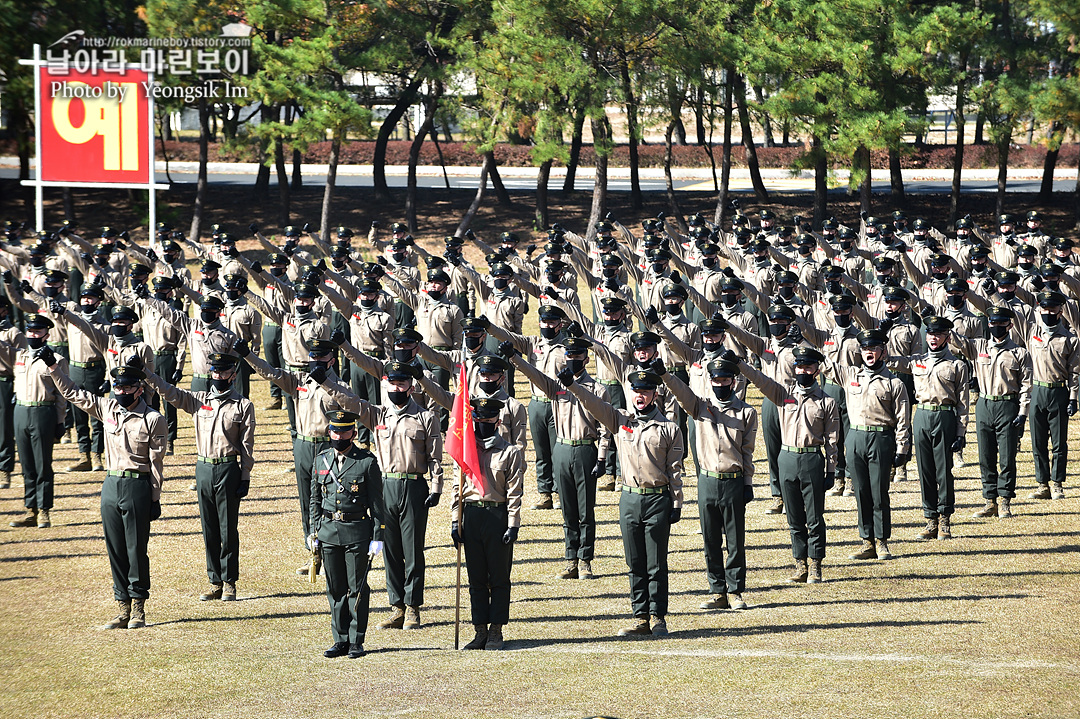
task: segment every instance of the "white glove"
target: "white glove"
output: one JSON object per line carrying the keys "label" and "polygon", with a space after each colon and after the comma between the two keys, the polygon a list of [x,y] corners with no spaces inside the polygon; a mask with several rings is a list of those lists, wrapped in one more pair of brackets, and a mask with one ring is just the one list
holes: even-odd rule
{"label": "white glove", "polygon": [[380,554],[383,548],[383,541],[374,540],[369,543],[369,549],[368,553],[370,557],[374,558]]}
{"label": "white glove", "polygon": [[318,542],[317,535],[314,533],[307,535],[306,542],[306,546],[309,551],[314,551],[318,546]]}

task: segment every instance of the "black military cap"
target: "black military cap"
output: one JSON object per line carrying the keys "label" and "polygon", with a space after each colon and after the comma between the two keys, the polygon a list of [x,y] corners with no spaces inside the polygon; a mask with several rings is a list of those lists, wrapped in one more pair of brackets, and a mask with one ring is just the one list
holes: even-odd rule
{"label": "black military cap", "polygon": [[102,227],[99,237],[104,238],[109,238],[109,239],[117,237],[119,235],[115,229],[108,226],[104,226],[106,227]]}
{"label": "black military cap", "polygon": [[1033,210],[1026,213],[1026,221],[1043,221],[1043,216],[1037,211]]}
{"label": "black military cap", "polygon": [[684,285],[673,283],[669,283],[663,288],[662,295],[663,298],[676,297],[686,300],[688,297],[688,291]]}
{"label": "black military cap", "polygon": [[601,308],[602,312],[618,312],[626,309],[627,303],[621,298],[609,296],[605,296],[601,301]]}
{"label": "black military cap", "polygon": [[225,287],[229,289],[240,289],[247,286],[247,277],[245,274],[235,273],[230,273],[225,276]]}
{"label": "black military cap", "polygon": [[410,245],[410,242],[408,238],[393,239],[389,244],[390,251],[399,252],[403,252],[407,251]]}
{"label": "black military cap", "polygon": [[499,241],[505,243],[511,243],[515,244],[519,242],[520,239],[517,233],[507,231],[502,233],[499,238]]}
{"label": "black military cap", "polygon": [[[88,284],[84,284],[80,293],[80,297],[94,297],[99,300],[104,300],[104,293],[100,287]],[[168,288],[170,289],[176,286],[172,284],[172,278],[163,278],[155,278],[155,288],[157,288],[156,280],[165,280],[169,282]]]}
{"label": "black military cap", "polygon": [[795,229],[790,226],[781,226],[777,232],[778,236],[783,237],[789,237],[795,235]]}
{"label": "black military cap", "polygon": [[766,209],[761,211],[760,215],[760,219],[765,220],[771,220],[776,219],[776,214],[770,210]]}
{"label": "black military cap", "polygon": [[464,333],[482,333],[486,332],[487,322],[485,318],[481,317],[465,317],[462,321],[462,325]]}
{"label": "black military cap", "polygon": [[382,284],[377,280],[371,278],[360,283],[359,290],[360,294],[371,293],[379,293],[382,289]]}
{"label": "black military cap", "polygon": [[1050,276],[1058,276],[1062,273],[1062,268],[1051,260],[1044,260],[1039,267],[1040,273],[1043,277]]}
{"label": "black military cap", "polygon": [[218,236],[218,240],[220,244],[235,244],[235,237],[228,233],[223,232]]}
{"label": "black military cap", "polygon": [[868,329],[861,331],[858,335],[858,341],[861,347],[867,347],[880,346],[886,344],[888,340],[888,336],[885,331],[878,329]]}
{"label": "black military cap", "polygon": [[135,385],[146,378],[145,373],[141,370],[126,365],[114,368],[109,372],[113,380],[113,385],[123,385],[121,386]]}
{"label": "black military cap", "polygon": [[906,213],[902,210],[897,209],[893,213],[893,217],[895,221],[901,219],[906,220],[907,218]]}
{"label": "black military cap", "polygon": [[647,218],[641,222],[641,226],[646,233],[654,233],[660,229],[662,225],[661,221],[655,218]]}
{"label": "black military cap", "polygon": [[949,255],[942,253],[933,253],[930,258],[930,262],[931,266],[939,267],[948,266],[951,259]]}
{"label": "black military cap", "polygon": [[544,251],[548,254],[563,254],[568,251],[564,242],[549,242],[544,245]]}
{"label": "black military cap", "polygon": [[496,355],[484,355],[477,359],[476,364],[480,372],[493,373],[504,373],[510,368],[510,364],[504,359]]}
{"label": "black military cap", "polygon": [[824,220],[822,224],[822,230],[835,230],[839,228],[839,222],[834,218],[831,217]]}
{"label": "black military cap", "polygon": [[748,227],[744,226],[739,226],[735,231],[735,235],[737,239],[748,239],[753,236],[753,232]]}
{"label": "black military cap", "polygon": [[182,249],[179,244],[171,240],[169,240],[162,243],[161,247],[163,252],[171,252],[178,253],[182,251]]}
{"label": "black military cap", "polygon": [[731,278],[725,277],[721,282],[721,289],[727,291],[735,291],[740,292],[744,290],[745,286],[743,282],[737,278]]}
{"label": "black military cap", "polygon": [[129,267],[129,276],[141,276],[150,274],[151,268],[144,264],[138,263],[132,263]]}
{"label": "black military cap", "polygon": [[471,403],[473,410],[473,416],[479,419],[497,419],[504,406],[504,402],[498,399],[481,397],[472,399]]}
{"label": "black military cap", "polygon": [[666,245],[666,240],[660,235],[648,233],[643,236],[643,244],[645,248],[657,248]]}
{"label": "black military cap", "polygon": [[959,219],[955,223],[955,229],[971,229],[974,227],[974,223],[968,218],[964,217]]}
{"label": "black military cap", "polygon": [[807,233],[801,233],[797,236],[795,241],[797,245],[816,245],[817,241],[811,234]]}
{"label": "black military cap", "polygon": [[290,258],[286,255],[282,253],[271,253],[268,258],[268,262],[272,265],[286,265],[290,264]]}
{"label": "black military cap", "polygon": [[156,224],[155,231],[158,233],[167,233],[173,230],[171,226],[164,222],[157,222]]}
{"label": "black military cap", "polygon": [[490,273],[493,277],[498,276],[512,276],[515,274],[513,268],[508,264],[504,262],[496,262],[490,266]]}
{"label": "black military cap", "polygon": [[623,260],[617,255],[608,253],[601,255],[601,265],[608,267],[621,267],[623,264]]}
{"label": "black military cap", "polygon": [[205,260],[200,267],[200,271],[206,273],[219,270],[221,266],[218,262],[211,260]]}
{"label": "black military cap", "polygon": [[[155,290],[160,291],[165,291],[175,289],[177,285],[175,283],[173,277],[161,276],[157,276],[152,279],[152,284]],[[84,286],[82,295],[87,295],[88,286]]]}
{"label": "black military cap", "polygon": [[208,356],[209,365],[214,369],[225,370],[234,368],[238,365],[240,358],[234,355],[223,353],[213,353]]}
{"label": "black military cap", "polygon": [[399,222],[394,222],[391,226],[391,233],[408,233],[408,227],[405,223]]}
{"label": "black military cap", "polygon": [[596,228],[597,232],[610,232],[614,230],[614,226],[610,221],[602,220],[597,223]]}
{"label": "black military cap", "polygon": [[866,227],[872,227],[877,228],[879,224],[881,224],[880,220],[875,216],[868,216],[865,220]]}
{"label": "black military cap", "polygon": [[1074,242],[1068,238],[1060,237],[1053,240],[1051,244],[1055,249],[1068,250],[1072,250],[1074,246]]}
{"label": "black military cap", "polygon": [[997,322],[1008,322],[1015,319],[1015,313],[1009,308],[1001,306],[993,306],[988,310],[987,315],[988,321],[992,323]]}
{"label": "black military cap", "polygon": [[334,410],[326,413],[329,426],[342,431],[346,431],[355,428],[355,424],[359,419],[359,415],[354,413],[342,410]]}
{"label": "black military cap", "polygon": [[31,255],[39,256],[43,256],[48,254],[48,247],[41,243],[36,243],[30,246],[29,250],[28,250]]}
{"label": "black military cap", "polygon": [[418,331],[412,328],[402,327],[393,330],[392,335],[394,342],[400,344],[423,341],[423,335]]}
{"label": "black military cap", "polygon": [[1037,295],[1037,299],[1039,306],[1044,308],[1059,307],[1065,304],[1067,300],[1064,294],[1060,292],[1052,290],[1044,290]]}
{"label": "black military cap", "polygon": [[857,232],[853,228],[845,226],[839,229],[838,234],[838,238],[843,239],[855,239],[857,236]]}
{"label": "black military cap", "polygon": [[794,321],[795,317],[795,313],[793,309],[786,305],[775,304],[770,306],[768,313],[768,320],[781,320]]}
{"label": "black military cap", "polygon": [[35,314],[28,317],[25,325],[26,329],[34,329],[38,330],[43,329],[51,329],[55,326],[52,320],[40,314]]}
{"label": "black military cap", "polygon": [[671,254],[669,250],[661,248],[648,249],[645,256],[648,260],[656,262],[670,260],[671,258]]}
{"label": "black military cap", "polygon": [[440,269],[436,269],[428,271],[428,276],[427,278],[428,282],[432,282],[441,283],[446,285],[450,284],[450,277],[446,272]]}
{"label": "black military cap", "polygon": [[1023,256],[1036,256],[1038,253],[1035,247],[1029,244],[1025,243],[1021,243],[1018,251],[1018,255]]}
{"label": "black military cap", "polygon": [[1010,270],[1004,270],[995,274],[994,279],[1000,285],[1009,285],[1019,283],[1019,274]]}
{"label": "black military cap", "polygon": [[628,378],[632,389],[639,390],[655,390],[662,382],[661,378],[656,374],[649,371],[639,370],[630,373]]}
{"label": "black military cap", "polygon": [[348,245],[336,245],[331,249],[330,256],[335,259],[344,258],[348,258],[350,255],[350,249]]}
{"label": "black military cap", "polygon": [[771,246],[768,240],[764,239],[759,239],[752,244],[752,249],[754,253],[763,252],[767,252]]}
{"label": "black military cap", "polygon": [[552,260],[547,262],[544,270],[546,273],[559,272],[565,271],[570,265],[560,260]]}
{"label": "black military cap", "polygon": [[635,349],[639,349],[657,345],[661,342],[661,337],[656,333],[649,331],[640,331],[635,333],[631,334],[630,339],[631,344]]}
{"label": "black military cap", "polygon": [[396,361],[397,360],[388,362],[383,366],[388,380],[417,380],[421,378],[422,372],[420,367],[411,363]]}
{"label": "black military cap", "polygon": [[701,331],[702,335],[714,335],[724,333],[728,327],[728,322],[722,318],[714,318],[700,321],[698,325]]}
{"label": "black military cap", "polygon": [[553,305],[543,305],[538,310],[539,319],[544,320],[565,320],[567,317],[564,311],[558,307]]}
{"label": "black military cap", "polygon": [[582,337],[569,337],[563,340],[561,344],[567,354],[579,354],[587,352],[592,345],[591,341]]}
{"label": "black military cap", "polygon": [[343,226],[339,226],[336,230],[337,237],[346,239],[354,236],[354,232],[350,228]]}
{"label": "black military cap", "polygon": [[891,236],[895,234],[895,229],[892,224],[887,222],[883,222],[878,228],[881,235],[884,236]]}
{"label": "black military cap", "polygon": [[969,289],[966,281],[958,277],[949,277],[944,284],[944,289],[948,292],[956,292],[960,291],[965,292]]}
{"label": "black military cap", "polygon": [[823,362],[825,358],[821,352],[813,348],[799,345],[792,350],[795,365],[805,365]]}
{"label": "black military cap", "polygon": [[924,328],[928,334],[943,334],[953,329],[954,325],[952,321],[944,317],[938,316],[933,316],[924,320]]}
{"label": "black military cap", "polygon": [[497,253],[490,253],[485,256],[485,260],[489,267],[493,265],[504,261],[504,256]]}
{"label": "black military cap", "polygon": [[100,257],[107,257],[113,253],[114,249],[112,246],[100,245],[95,248],[94,255]]}
{"label": "black military cap", "polygon": [[114,309],[111,316],[111,321],[125,321],[134,323],[134,322],[138,321],[138,315],[131,308],[124,306],[119,306]]}
{"label": "black military cap", "polygon": [[989,249],[985,246],[980,244],[973,248],[969,256],[972,258],[981,258],[989,256]]}
{"label": "black military cap", "polygon": [[998,221],[999,225],[1015,224],[1015,219],[1013,215],[1005,213],[1007,214],[1000,214],[998,217]]}
{"label": "black military cap", "polygon": [[825,279],[837,279],[843,275],[843,268],[839,265],[828,264],[822,267],[822,274]]}
{"label": "black military cap", "polygon": [[218,223],[213,223],[210,227],[211,232],[214,237],[218,236],[223,232],[222,225]]}
{"label": "black military cap", "polygon": [[689,232],[690,236],[696,239],[700,239],[704,237],[708,237],[710,233],[707,227],[701,225],[696,226],[692,226]]}
{"label": "black military cap", "polygon": [[779,284],[793,284],[797,282],[798,278],[796,274],[789,270],[782,270],[775,273],[774,280]]}
{"label": "black military cap", "polygon": [[910,295],[907,290],[901,287],[893,286],[884,287],[883,296],[886,300],[899,301],[909,301]]}
{"label": "black military cap", "polygon": [[320,288],[315,284],[307,282],[299,282],[293,286],[296,298],[314,298],[320,295]]}
{"label": "black military cap", "polygon": [[200,309],[220,312],[225,306],[224,302],[216,295],[209,295],[204,297],[200,304]]}
{"label": "black military cap", "polygon": [[58,283],[66,281],[69,277],[68,274],[58,269],[50,269],[42,273],[47,283]]}
{"label": "black military cap", "polygon": [[294,237],[299,237],[301,233],[300,229],[294,226],[290,225],[285,227],[283,233],[285,237],[293,238]]}
{"label": "black military cap", "polygon": [[732,223],[734,226],[743,227],[749,225],[749,219],[745,214],[738,213],[732,218]]}
{"label": "black military cap", "polygon": [[722,359],[718,359],[708,362],[707,369],[711,377],[737,377],[740,373],[740,369],[738,363]]}
{"label": "black military cap", "polygon": [[332,354],[339,348],[336,344],[328,339],[320,338],[315,338],[305,342],[305,347],[309,352],[309,356],[320,356]]}
{"label": "black military cap", "polygon": [[719,251],[719,246],[712,242],[706,242],[699,245],[699,250],[702,256],[711,256],[716,255]]}
{"label": "black military cap", "polygon": [[835,310],[851,309],[855,303],[855,299],[853,296],[845,294],[839,294],[830,297],[830,304],[832,309]]}
{"label": "black military cap", "polygon": [[460,248],[464,246],[464,241],[461,237],[451,236],[444,237],[444,246],[448,249]]}
{"label": "black military cap", "polygon": [[912,224],[912,230],[928,229],[930,228],[930,224],[926,219],[922,218],[916,218]]}

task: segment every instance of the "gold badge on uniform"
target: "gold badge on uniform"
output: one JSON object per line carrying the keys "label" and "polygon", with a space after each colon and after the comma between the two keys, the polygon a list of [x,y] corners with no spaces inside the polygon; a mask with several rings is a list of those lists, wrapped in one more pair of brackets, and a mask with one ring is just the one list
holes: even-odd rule
{"label": "gold badge on uniform", "polygon": [[358,483],[354,483],[350,485],[350,492],[354,493],[358,493],[359,489],[359,487]]}

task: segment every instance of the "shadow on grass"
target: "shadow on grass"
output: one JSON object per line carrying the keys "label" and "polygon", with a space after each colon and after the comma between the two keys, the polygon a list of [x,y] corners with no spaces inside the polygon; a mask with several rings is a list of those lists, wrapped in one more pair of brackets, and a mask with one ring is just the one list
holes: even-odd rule
{"label": "shadow on grass", "polygon": [[955,595],[904,597],[889,597],[858,599],[834,599],[818,601],[771,602],[750,605],[747,611],[753,610],[811,606],[879,604],[917,604],[940,601],[1022,600],[1031,599],[1031,594],[998,594],[996,595]]}
{"label": "shadow on grass", "polygon": [[22,576],[0,577],[0,582],[8,581],[23,580],[36,580],[40,578],[39,576],[23,575]]}
{"label": "shadow on grass", "polygon": [[0,542],[0,546],[24,544],[22,545],[29,545],[59,542],[98,541],[102,540],[102,535],[97,535],[93,536],[75,536],[63,537],[57,536],[41,537],[37,537],[30,539]]}
{"label": "shadow on grass", "polygon": [[263,620],[286,619],[292,619],[316,616],[320,617],[325,616],[326,611],[314,611],[310,612],[297,612],[271,613],[241,616],[237,615],[194,617],[185,617],[173,620],[158,622],[154,622],[152,626],[159,626],[178,625],[205,622],[226,622],[241,621],[253,619]]}
{"label": "shadow on grass", "polygon": [[4,557],[0,558],[0,563],[26,562],[35,561],[48,561],[56,559],[66,559],[79,558],[98,557],[105,556],[106,552],[99,552],[64,554],[60,554],[33,556],[26,556]]}

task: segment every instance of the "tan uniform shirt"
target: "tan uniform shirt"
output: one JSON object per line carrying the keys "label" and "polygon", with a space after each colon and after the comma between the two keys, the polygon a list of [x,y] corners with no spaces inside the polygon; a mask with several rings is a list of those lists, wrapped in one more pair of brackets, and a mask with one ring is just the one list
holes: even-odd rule
{"label": "tan uniform shirt", "polygon": [[1046,328],[1039,320],[1029,328],[1027,346],[1032,362],[1033,380],[1050,383],[1065,383],[1070,392],[1070,399],[1076,400],[1078,396],[1078,383],[1080,383],[1080,348],[1076,335],[1060,323],[1052,329]]}
{"label": "tan uniform shirt", "polygon": [[9,326],[0,330],[0,376],[9,380],[13,379],[16,359],[20,347],[25,346],[25,339],[21,331],[16,326]]}
{"label": "tan uniform shirt", "polygon": [[[256,370],[259,375],[279,386],[282,390],[296,399],[295,426],[297,437],[310,441],[314,438],[323,438],[327,436],[328,420],[327,413],[346,408],[341,405],[318,383],[311,379],[307,372],[293,372],[273,367],[252,353],[244,359]],[[336,375],[331,368],[329,375],[336,380]]]}
{"label": "tan uniform shirt", "polygon": [[346,296],[327,286],[324,291],[327,298],[341,314],[347,317],[350,325],[350,343],[365,353],[381,359],[388,357],[392,349],[393,340],[392,333],[395,326],[394,315],[380,307],[378,301],[370,308],[365,308],[350,300]]}
{"label": "tan uniform shirt", "polygon": [[160,313],[165,320],[175,325],[187,336],[192,365],[193,374],[205,377],[210,375],[209,355],[216,353],[233,354],[232,347],[238,337],[218,322],[208,325],[199,318],[193,318],[171,307],[167,303],[152,297],[142,300],[144,304]]}
{"label": "tan uniform shirt", "polygon": [[[21,334],[16,337],[20,343],[14,358],[14,395],[17,403],[40,404],[52,403],[56,410],[56,423],[61,424],[66,420],[67,400],[60,391],[48,369],[44,363],[36,360],[36,353],[28,349],[25,338]],[[67,360],[57,355],[57,367],[66,374],[68,367]]]}
{"label": "tan uniform shirt", "polygon": [[[556,340],[550,340],[537,336],[523,336],[492,324],[488,329],[489,334],[501,341],[510,341],[518,352],[522,353],[539,370],[549,376],[555,376],[565,364],[565,353]],[[539,401],[550,401],[540,388],[530,384],[530,391],[533,398]]]}
{"label": "tan uniform shirt", "polygon": [[[571,393],[558,381],[540,372],[532,365],[523,361],[519,355],[514,355],[511,361],[537,387],[551,400],[556,435],[558,439],[577,441],[596,441],[600,435],[600,428],[597,421]],[[593,394],[602,395],[605,390],[586,372],[575,378],[575,384],[580,383],[583,388]]]}
{"label": "tan uniform shirt", "polygon": [[[528,426],[527,408],[519,401],[508,395],[504,388],[500,387],[495,393],[489,394],[477,389],[477,391],[469,390],[470,399],[489,398],[501,400],[504,404],[499,416],[498,434],[510,443],[525,449],[527,445]],[[433,398],[438,405],[452,411],[456,394],[443,389],[426,373],[419,381],[424,392]]]}
{"label": "tan uniform shirt", "polygon": [[225,309],[222,313],[221,323],[231,332],[242,340],[247,340],[252,352],[258,355],[262,345],[262,315],[242,296],[234,300],[225,300]]}
{"label": "tan uniform shirt", "polygon": [[167,421],[163,415],[151,408],[141,397],[130,410],[123,408],[116,400],[106,397],[99,397],[90,392],[77,388],[59,364],[47,371],[57,388],[67,400],[92,416],[102,421],[104,430],[105,463],[107,470],[117,472],[134,472],[151,475],[152,501],[159,502],[164,479],[163,464],[167,448]]}
{"label": "tan uniform shirt", "polygon": [[430,346],[441,349],[451,348],[459,344],[463,335],[462,322],[464,318],[460,308],[449,302],[445,295],[437,301],[426,293],[415,292],[390,278],[387,287],[415,312],[416,328]]}
{"label": "tan uniform shirt", "polygon": [[957,420],[957,437],[965,437],[969,408],[969,383],[970,373],[965,362],[957,358],[946,349],[942,349],[940,357],[935,358],[930,351],[910,357],[890,357],[887,364],[891,370],[913,374],[916,404],[946,405],[954,406]]}
{"label": "tan uniform shirt", "polygon": [[1033,373],[1031,356],[1027,349],[1018,345],[1007,336],[1003,342],[979,338],[971,339],[958,335],[954,332],[950,338],[950,346],[971,363],[979,385],[981,395],[999,397],[1014,395],[1019,401],[1020,415],[1027,415],[1030,399]]}
{"label": "tan uniform shirt", "polygon": [[754,468],[753,456],[758,426],[758,412],[734,394],[726,401],[717,400],[710,390],[707,394],[699,394],[669,372],[663,375],[663,381],[686,412],[695,422],[695,436],[699,466],[702,471],[721,474],[734,473],[742,475],[743,484],[749,486],[753,484]]}
{"label": "tan uniform shirt", "polygon": [[[701,349],[701,332],[699,327],[688,320],[681,312],[678,316],[661,315],[661,324],[672,334],[688,346],[695,349]],[[660,357],[668,368],[681,367],[685,366],[687,361],[682,354],[672,351],[666,339],[659,346]]]}
{"label": "tan uniform shirt", "polygon": [[845,392],[850,426],[888,427],[895,430],[896,453],[910,455],[911,450],[910,401],[906,387],[900,379],[884,368],[874,371],[863,365],[833,365],[831,369]]}
{"label": "tan uniform shirt", "polygon": [[509,286],[505,289],[496,289],[487,283],[472,267],[463,264],[458,268],[475,289],[480,301],[477,304],[477,312],[486,317],[490,323],[516,333],[521,333],[523,319],[529,305],[518,291]]}
{"label": "tan uniform shirt", "polygon": [[484,475],[485,492],[481,493],[471,481],[465,481],[464,488],[460,486],[462,472],[456,471],[453,483],[453,497],[450,509],[452,521],[458,521],[459,496],[466,503],[479,501],[507,503],[508,527],[521,527],[521,508],[523,493],[525,462],[524,449],[508,442],[502,436],[497,436],[488,441],[478,440],[477,445],[479,462]]}

